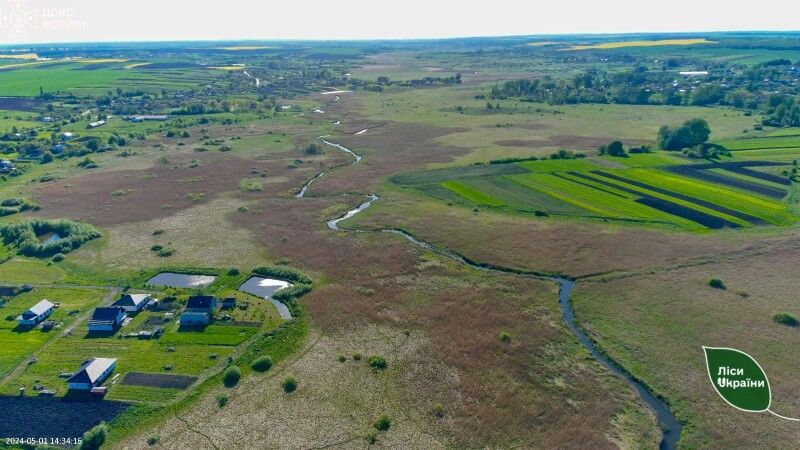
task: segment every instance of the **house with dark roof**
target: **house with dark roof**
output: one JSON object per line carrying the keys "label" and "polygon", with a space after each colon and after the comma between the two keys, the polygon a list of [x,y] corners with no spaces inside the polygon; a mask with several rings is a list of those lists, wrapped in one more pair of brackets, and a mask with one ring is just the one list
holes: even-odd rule
{"label": "house with dark roof", "polygon": [[123,294],[112,306],[121,308],[128,313],[133,313],[141,311],[152,299],[151,294]]}
{"label": "house with dark roof", "polygon": [[124,309],[117,307],[97,307],[94,311],[90,320],[89,319],[88,327],[90,332],[102,332],[113,331],[120,327],[126,316]]}
{"label": "house with dark roof", "polygon": [[220,307],[223,309],[233,309],[236,305],[236,298],[234,297],[229,297],[222,300],[221,303]]}
{"label": "house with dark roof", "polygon": [[95,358],[85,362],[80,366],[79,371],[67,379],[68,390],[90,391],[107,379],[110,374],[112,373],[116,366],[117,359],[113,358]]}
{"label": "house with dark roof", "polygon": [[32,327],[44,321],[54,310],[55,304],[47,300],[42,300],[16,318],[17,321],[20,326],[27,326]]}
{"label": "house with dark roof", "polygon": [[206,325],[210,323],[217,304],[216,296],[203,296],[199,295],[189,297],[185,311],[180,315],[180,322],[181,326],[191,326]]}

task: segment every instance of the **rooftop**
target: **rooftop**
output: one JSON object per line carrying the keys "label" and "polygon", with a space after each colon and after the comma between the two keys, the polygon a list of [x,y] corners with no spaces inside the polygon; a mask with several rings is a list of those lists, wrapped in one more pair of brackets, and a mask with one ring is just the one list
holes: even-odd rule
{"label": "rooftop", "polygon": [[107,370],[116,363],[117,359],[113,358],[99,358],[95,357],[90,360],[85,362],[81,365],[80,370],[67,380],[68,383],[84,383],[95,384],[101,376]]}

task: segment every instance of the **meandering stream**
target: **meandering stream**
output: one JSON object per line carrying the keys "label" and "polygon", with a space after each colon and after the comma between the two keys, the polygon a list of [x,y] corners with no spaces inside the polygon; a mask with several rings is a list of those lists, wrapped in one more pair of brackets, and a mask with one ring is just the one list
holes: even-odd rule
{"label": "meandering stream", "polygon": [[[575,281],[564,277],[556,277],[534,272],[525,271],[474,261],[450,250],[441,248],[417,238],[403,230],[395,229],[365,230],[339,227],[340,222],[351,218],[369,207],[380,198],[374,194],[369,194],[368,199],[339,217],[327,221],[328,228],[335,231],[354,232],[384,232],[399,235],[417,246],[477,270],[519,275],[539,280],[553,281],[559,284],[559,303],[565,325],[571,330],[585,348],[600,364],[625,381],[636,390],[643,402],[652,409],[656,416],[662,433],[662,439],[659,446],[661,450],[671,450],[676,449],[683,427],[674,416],[665,402],[653,394],[642,384],[623,368],[600,351],[589,337],[575,322],[574,311],[570,302],[570,295],[575,286]],[[361,160],[361,156],[346,147],[321,139],[325,144],[333,146],[354,156],[354,165]],[[311,181],[323,174],[321,173]]]}
{"label": "meandering stream", "polygon": [[[323,136],[318,137],[325,145],[331,146],[352,156],[354,160],[351,164],[356,164],[362,160],[362,156],[357,154],[350,149],[339,144],[334,143],[326,140]],[[295,195],[296,198],[303,198],[311,184],[324,175],[326,171],[323,170],[307,181]]]}

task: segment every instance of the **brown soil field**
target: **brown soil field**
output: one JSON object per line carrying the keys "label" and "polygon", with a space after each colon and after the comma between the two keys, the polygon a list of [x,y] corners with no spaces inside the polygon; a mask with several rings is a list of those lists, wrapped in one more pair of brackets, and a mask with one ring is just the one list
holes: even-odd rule
{"label": "brown soil field", "polygon": [[[152,168],[146,169],[93,173],[69,179],[42,184],[34,189],[34,197],[43,208],[39,214],[49,217],[68,217],[85,220],[98,225],[105,226],[135,222],[168,216],[177,212],[216,198],[222,193],[238,191],[237,195],[246,198],[259,198],[266,195],[288,195],[319,170],[314,164],[307,164],[292,170],[286,169],[291,158],[246,160],[233,155],[208,152],[202,153],[170,155],[168,164],[156,163]],[[239,192],[240,180],[251,178],[263,184],[263,191],[253,192]],[[192,161],[198,161],[197,167],[192,167]]]}
{"label": "brown soil field", "polygon": [[454,156],[466,153],[464,149],[440,144],[434,139],[461,130],[456,128],[438,128],[414,124],[400,123],[388,123],[384,126],[370,131],[361,135],[333,136],[331,140],[354,150],[365,158],[356,166],[352,166],[334,171],[315,184],[312,190],[317,193],[329,195],[342,192],[360,193],[371,192],[378,188],[381,178],[412,169],[425,167],[426,164],[452,161]]}

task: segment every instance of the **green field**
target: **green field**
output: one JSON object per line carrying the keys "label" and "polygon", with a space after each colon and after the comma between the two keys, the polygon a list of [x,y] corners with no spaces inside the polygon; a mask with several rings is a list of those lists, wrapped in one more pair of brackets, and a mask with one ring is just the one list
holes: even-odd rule
{"label": "green field", "polygon": [[[395,177],[395,182],[414,185],[424,193],[452,203],[489,207],[501,211],[563,216],[593,220],[610,220],[697,231],[710,228],[733,227],[748,227],[756,225],[789,225],[797,221],[786,202],[740,188],[717,184],[669,172],[666,168],[688,161],[666,153],[634,154],[629,158],[602,157],[602,159],[626,168],[608,168],[586,159],[544,160],[464,168],[463,174],[454,168],[432,170]],[[777,190],[787,187],[732,171],[712,168],[706,170],[733,180],[771,186]],[[525,173],[514,173],[513,167],[525,169]]]}
{"label": "green field", "polygon": [[17,330],[16,317],[41,300],[46,299],[61,304],[49,318],[57,323],[60,328],[67,327],[76,320],[77,316],[86,312],[99,302],[105,291],[97,289],[45,288],[38,288],[8,300],[0,310],[3,319],[0,323],[0,378],[4,377],[7,372],[21,362],[26,357],[59,334],[59,328],[46,333],[37,329],[26,331]]}

